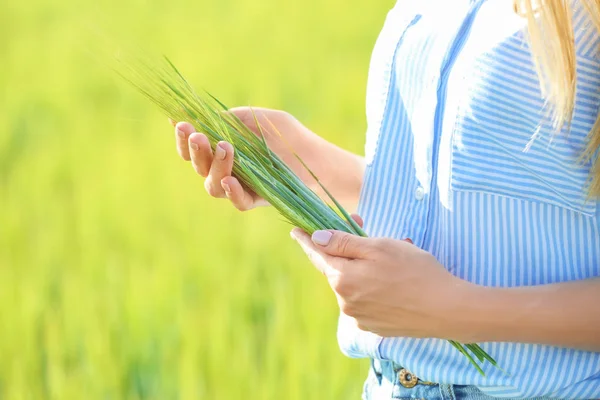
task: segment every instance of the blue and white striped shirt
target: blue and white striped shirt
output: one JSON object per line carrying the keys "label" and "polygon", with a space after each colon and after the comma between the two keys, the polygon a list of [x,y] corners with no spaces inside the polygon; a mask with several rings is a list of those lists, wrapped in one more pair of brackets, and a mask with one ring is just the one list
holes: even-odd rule
{"label": "blue and white striped shirt", "polygon": [[[389,14],[374,51],[369,79],[367,106],[368,129],[366,148],[367,167],[359,210],[369,234],[374,237],[411,238],[416,245],[432,253],[449,271],[461,278],[481,285],[510,287],[543,284],[600,277],[600,208],[598,200],[588,200],[585,189],[591,165],[577,163],[600,106],[600,77],[599,38],[582,7],[576,9],[574,20],[577,48],[578,76],[575,112],[570,132],[556,135],[546,117],[538,79],[527,43],[524,19],[515,14],[510,0],[400,0]],[[548,346],[512,343],[490,343],[482,345],[511,376],[507,376],[489,365],[484,378],[444,339],[381,338],[359,330],[341,316],[338,336],[342,352],[354,357],[370,357],[394,361],[427,381],[477,386],[487,394],[502,397],[526,397],[549,396],[568,399],[600,398],[600,354]],[[590,312],[598,312],[598,305],[590,305]]]}

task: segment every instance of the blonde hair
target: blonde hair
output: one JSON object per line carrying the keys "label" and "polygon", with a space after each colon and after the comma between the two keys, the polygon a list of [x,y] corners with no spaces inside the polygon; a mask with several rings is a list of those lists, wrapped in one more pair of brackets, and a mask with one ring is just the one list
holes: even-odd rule
{"label": "blonde hair", "polygon": [[[596,29],[600,32],[600,0],[514,0],[514,7],[516,12],[527,20],[527,29],[534,62],[540,79],[542,95],[548,102],[553,124],[558,131],[569,124],[572,118],[575,104],[576,90],[576,55],[573,25],[573,8],[572,3],[577,1],[583,5]],[[588,143],[580,161],[587,162],[592,161],[592,168],[589,183],[589,196],[600,197],[600,160],[596,156],[600,146],[600,116],[598,116],[588,136]]]}

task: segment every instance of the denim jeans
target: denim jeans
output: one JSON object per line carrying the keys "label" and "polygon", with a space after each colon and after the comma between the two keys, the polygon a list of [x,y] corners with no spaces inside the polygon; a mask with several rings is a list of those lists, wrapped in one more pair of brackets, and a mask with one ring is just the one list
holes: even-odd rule
{"label": "denim jeans", "polygon": [[[363,400],[383,400],[406,399],[443,400],[497,400],[498,398],[486,395],[475,386],[449,385],[419,382],[413,388],[405,387],[400,381],[400,376],[403,368],[392,362],[379,360],[371,360],[372,363],[367,380],[364,385]],[[405,383],[412,377],[409,375],[404,375]],[[534,400],[550,400],[547,398],[539,398]],[[505,400],[518,400],[516,399],[502,399]]]}

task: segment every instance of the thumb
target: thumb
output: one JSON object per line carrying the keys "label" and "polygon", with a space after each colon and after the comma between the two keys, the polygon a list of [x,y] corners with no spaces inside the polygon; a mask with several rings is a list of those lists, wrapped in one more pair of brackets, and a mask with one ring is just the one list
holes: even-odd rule
{"label": "thumb", "polygon": [[330,231],[321,230],[313,232],[312,240],[318,247],[321,251],[327,254],[338,257],[355,259],[364,257],[365,251],[370,244],[369,239],[357,236],[349,233],[338,231]]}

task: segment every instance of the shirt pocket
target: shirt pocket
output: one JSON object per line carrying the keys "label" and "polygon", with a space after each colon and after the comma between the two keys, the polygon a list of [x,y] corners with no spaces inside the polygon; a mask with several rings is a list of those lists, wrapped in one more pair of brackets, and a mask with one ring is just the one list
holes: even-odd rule
{"label": "shirt pocket", "polygon": [[592,217],[596,215],[597,202],[587,197],[587,192],[592,162],[581,162],[580,157],[586,145],[588,133],[594,124],[598,111],[598,96],[600,64],[595,59],[579,57],[576,107],[571,125],[558,133],[549,121],[543,99],[540,94],[539,81],[528,50],[514,40],[508,40],[492,52],[481,56],[453,77],[455,87],[460,87],[451,142],[451,169],[450,180],[452,190],[482,192],[524,200],[552,204]]}

